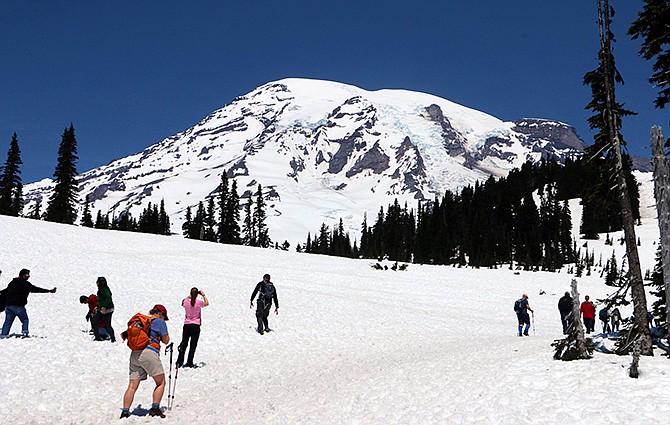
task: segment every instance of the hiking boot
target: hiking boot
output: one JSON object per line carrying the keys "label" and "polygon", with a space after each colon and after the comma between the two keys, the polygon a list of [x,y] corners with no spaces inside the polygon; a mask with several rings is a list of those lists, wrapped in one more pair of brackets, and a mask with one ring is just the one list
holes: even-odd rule
{"label": "hiking boot", "polygon": [[518,336],[521,337],[523,336],[522,333],[519,333]]}
{"label": "hiking boot", "polygon": [[163,418],[165,418],[165,416],[163,412],[160,408],[151,408],[149,411],[149,416],[155,417],[157,416]]}
{"label": "hiking boot", "polygon": [[270,332],[273,331],[269,328],[265,328],[264,332],[265,331],[266,332]]}
{"label": "hiking boot", "polygon": [[187,363],[182,366],[188,368],[193,368],[195,367],[193,363]]}
{"label": "hiking boot", "polygon": [[120,419],[125,418],[129,418],[130,416],[130,412],[128,411],[122,411],[121,416],[120,414]]}
{"label": "hiking boot", "polygon": [[523,332],[524,337],[525,336],[529,336],[529,334],[527,330]]}

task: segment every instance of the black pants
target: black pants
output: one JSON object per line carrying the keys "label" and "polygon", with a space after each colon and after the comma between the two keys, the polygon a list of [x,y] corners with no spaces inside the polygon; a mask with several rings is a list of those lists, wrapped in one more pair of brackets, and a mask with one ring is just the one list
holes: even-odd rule
{"label": "black pants", "polygon": [[563,329],[563,334],[568,334],[570,326],[572,326],[573,318],[572,319],[572,314],[571,312],[569,313],[561,313],[561,318]]}
{"label": "black pants", "polygon": [[258,326],[258,333],[263,331],[267,332],[269,330],[268,319],[272,303],[272,301],[266,302],[260,298],[257,302],[257,307],[256,314]]}
{"label": "black pants", "polygon": [[586,329],[586,333],[590,333],[590,332],[594,331],[595,322],[595,318],[584,318],[584,324]]}
{"label": "black pants", "polygon": [[91,324],[93,329],[94,335],[96,340],[102,340],[99,331],[99,326],[101,322],[104,322],[104,328],[107,333],[110,337],[111,342],[115,342],[115,336],[114,331],[111,324],[112,322],[112,316],[113,312],[108,312],[104,314],[98,310],[91,320]]}
{"label": "black pants", "polygon": [[186,365],[191,366],[193,365],[193,361],[199,338],[201,325],[193,324],[184,324],[183,329],[182,340],[178,348],[178,355],[177,362],[178,368],[184,364],[184,356],[190,340],[190,347],[187,360]]}

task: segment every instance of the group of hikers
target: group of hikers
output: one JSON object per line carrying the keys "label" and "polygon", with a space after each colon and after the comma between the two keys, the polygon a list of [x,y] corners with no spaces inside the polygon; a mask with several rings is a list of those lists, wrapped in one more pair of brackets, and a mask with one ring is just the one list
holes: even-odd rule
{"label": "group of hikers", "polygon": [[[148,412],[150,416],[165,417],[160,405],[166,386],[165,372],[160,358],[161,344],[171,348],[170,337],[167,326],[168,312],[164,305],[156,303],[147,316],[137,313],[128,324],[128,329],[121,334],[122,338],[132,350],[129,361],[129,383],[123,397],[123,406],[120,418],[127,418],[131,416],[130,408],[137,390],[141,381],[151,377],[156,384],[152,396],[152,405]],[[0,291],[0,306],[4,307],[5,319],[0,337],[7,338],[14,320],[17,316],[22,324],[22,337],[29,337],[29,323],[26,307],[29,293],[55,293],[57,288],[49,289],[39,288],[29,282],[30,271],[22,268],[18,277],[12,280],[6,289]],[[178,355],[175,364],[176,368],[195,367],[194,358],[200,334],[201,320],[201,310],[209,305],[209,300],[203,291],[193,286],[188,296],[182,300],[181,304],[185,312],[181,343],[178,347]],[[80,303],[88,305],[86,320],[90,322],[91,331],[96,341],[110,340],[113,344],[117,339],[112,324],[112,316],[114,309],[112,293],[104,276],[96,279],[97,293],[80,297]],[[269,274],[265,274],[255,287],[250,298],[250,308],[254,307],[254,298],[258,296],[256,303],[257,332],[261,335],[270,331],[268,319],[272,304],[275,303],[275,314],[278,314],[278,301],[277,292]],[[138,321],[133,320],[138,316],[144,316],[146,320],[146,329],[141,332],[135,331]],[[136,341],[135,336],[143,333],[146,340],[142,345],[136,346],[130,343]]]}
{"label": "group of hikers", "polygon": [[[598,315],[602,325],[603,333],[615,332],[619,331],[622,318],[621,314],[618,308],[611,309],[607,307],[603,307],[600,311]],[[558,308],[560,313],[563,330],[563,334],[567,334],[573,321],[573,298],[569,292],[565,292],[564,296],[558,301]],[[580,304],[579,313],[583,320],[585,329],[587,334],[595,331],[596,306],[587,294],[584,301]]]}
{"label": "group of hikers", "polygon": [[[518,320],[518,336],[529,336],[528,332],[531,325],[531,321],[528,312],[534,313],[529,304],[528,295],[524,293],[520,299],[515,302],[514,307]],[[615,332],[619,331],[622,318],[621,314],[618,308],[611,309],[604,306],[600,311],[598,316],[601,322],[604,333]],[[567,335],[573,322],[573,298],[569,292],[565,292],[564,296],[559,299],[558,306],[563,330],[563,334]],[[596,312],[596,307],[587,294],[584,301],[581,304],[579,310],[580,317],[582,317],[585,329],[587,334],[594,333]]]}

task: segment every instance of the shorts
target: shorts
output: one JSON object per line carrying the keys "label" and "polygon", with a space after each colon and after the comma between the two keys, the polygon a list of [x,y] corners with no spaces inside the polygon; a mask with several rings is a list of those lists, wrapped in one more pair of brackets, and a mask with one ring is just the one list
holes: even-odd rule
{"label": "shorts", "polygon": [[517,313],[518,321],[519,325],[522,325],[526,324],[530,325],[530,318],[528,313]]}
{"label": "shorts", "polygon": [[148,348],[141,350],[133,350],[130,356],[129,369],[129,374],[130,380],[146,380],[148,376],[153,377],[164,374],[164,369],[158,353]]}

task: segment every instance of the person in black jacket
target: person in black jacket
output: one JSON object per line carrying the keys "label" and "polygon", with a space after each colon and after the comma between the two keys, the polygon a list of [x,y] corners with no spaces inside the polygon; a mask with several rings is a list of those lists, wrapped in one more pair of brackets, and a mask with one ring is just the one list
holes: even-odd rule
{"label": "person in black jacket", "polygon": [[7,294],[5,312],[5,319],[0,336],[4,337],[8,336],[10,330],[15,318],[18,317],[22,324],[22,336],[27,337],[29,333],[29,320],[25,306],[26,306],[29,293],[55,293],[57,288],[47,289],[36,287],[27,280],[30,276],[30,271],[26,269],[22,269],[19,274],[19,277],[13,279],[9,284],[7,288]]}
{"label": "person in black jacket", "polygon": [[258,325],[257,331],[262,335],[266,332],[272,331],[271,330],[268,325],[268,318],[273,299],[275,304],[275,314],[278,314],[278,301],[276,288],[270,280],[271,276],[269,274],[265,274],[262,281],[257,284],[250,298],[250,308],[253,308],[253,301],[257,293],[259,294],[257,304],[256,316]]}
{"label": "person in black jacket", "polygon": [[565,292],[564,296],[560,298],[558,304],[558,308],[561,316],[561,320],[563,328],[563,334],[567,336],[569,328],[571,325],[573,320],[572,313],[573,305],[573,301],[571,296],[569,292]]}

